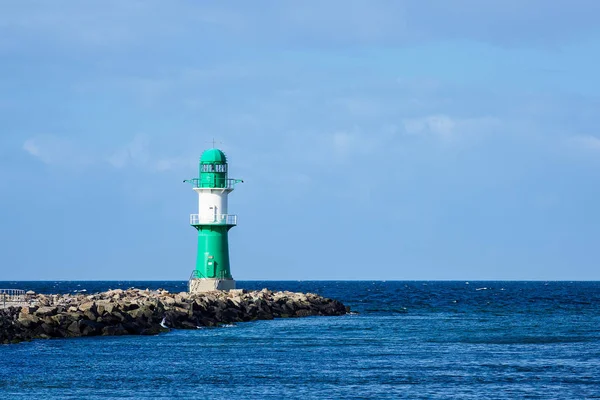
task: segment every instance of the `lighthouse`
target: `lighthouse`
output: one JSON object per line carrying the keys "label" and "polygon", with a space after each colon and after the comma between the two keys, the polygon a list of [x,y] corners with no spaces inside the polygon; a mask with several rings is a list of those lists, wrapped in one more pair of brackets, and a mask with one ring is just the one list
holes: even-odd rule
{"label": "lighthouse", "polygon": [[215,147],[203,152],[200,158],[199,169],[199,177],[184,181],[192,184],[194,190],[198,195],[198,214],[190,214],[190,225],[198,231],[198,240],[196,266],[191,275],[188,286],[190,292],[203,292],[215,290],[228,290],[235,289],[235,281],[232,276],[230,268],[228,236],[229,230],[237,224],[237,215],[229,214],[228,209],[228,195],[233,191],[236,184],[244,181],[237,179],[229,179],[227,158],[223,152]]}

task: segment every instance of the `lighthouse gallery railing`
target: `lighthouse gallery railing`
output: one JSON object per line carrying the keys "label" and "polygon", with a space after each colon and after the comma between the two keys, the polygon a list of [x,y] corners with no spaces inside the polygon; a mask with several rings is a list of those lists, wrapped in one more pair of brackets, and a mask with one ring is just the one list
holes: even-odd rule
{"label": "lighthouse gallery railing", "polygon": [[[220,187],[206,186],[207,188],[222,189],[233,189],[237,183],[243,183],[243,180],[239,179],[235,179],[229,178],[223,180],[223,187]],[[195,188],[199,188],[203,187],[202,182],[200,178],[195,178],[191,179],[185,180],[182,182],[187,183],[191,183]]]}
{"label": "lighthouse gallery railing", "polygon": [[237,225],[237,215],[227,214],[222,214],[207,218],[207,217],[201,218],[199,214],[190,214],[190,225],[212,224],[221,225]]}

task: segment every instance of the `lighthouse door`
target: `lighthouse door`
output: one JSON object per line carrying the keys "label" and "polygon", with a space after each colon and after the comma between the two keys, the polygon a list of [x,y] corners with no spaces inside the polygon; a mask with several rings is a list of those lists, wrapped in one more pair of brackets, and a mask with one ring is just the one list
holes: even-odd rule
{"label": "lighthouse door", "polygon": [[215,277],[216,268],[216,264],[213,257],[211,256],[210,255],[207,261],[206,271],[207,275],[208,278],[212,278]]}
{"label": "lighthouse door", "polygon": [[210,221],[211,216],[209,214],[208,218],[210,222],[217,222],[218,210],[217,206],[211,206],[210,205],[209,210],[212,210],[212,221]]}

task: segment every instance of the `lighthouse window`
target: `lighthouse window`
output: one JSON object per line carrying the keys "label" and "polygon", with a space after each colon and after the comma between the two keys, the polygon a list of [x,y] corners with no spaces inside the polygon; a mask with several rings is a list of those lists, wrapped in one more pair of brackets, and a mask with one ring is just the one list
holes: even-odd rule
{"label": "lighthouse window", "polygon": [[225,164],[202,164],[201,167],[201,172],[212,172],[223,173],[227,172],[227,165]]}

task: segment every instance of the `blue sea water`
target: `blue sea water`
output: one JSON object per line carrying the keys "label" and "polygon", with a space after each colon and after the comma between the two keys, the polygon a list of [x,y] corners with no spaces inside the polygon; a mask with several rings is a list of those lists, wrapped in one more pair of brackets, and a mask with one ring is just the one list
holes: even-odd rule
{"label": "blue sea water", "polygon": [[[281,399],[285,398],[346,399],[354,398],[569,399],[600,398],[600,282],[373,282],[341,281],[265,282],[238,282],[243,288],[313,292],[341,300],[359,314],[337,317],[314,317],[243,323],[219,328],[175,331],[151,337],[142,336],[41,340],[15,345],[0,345],[0,398],[88,399],[133,398]],[[119,287],[162,288],[177,292],[185,290],[185,282],[95,282],[0,282],[2,288],[12,287],[48,293],[84,291],[90,293]]]}

